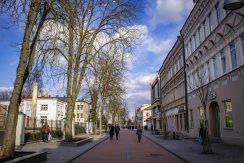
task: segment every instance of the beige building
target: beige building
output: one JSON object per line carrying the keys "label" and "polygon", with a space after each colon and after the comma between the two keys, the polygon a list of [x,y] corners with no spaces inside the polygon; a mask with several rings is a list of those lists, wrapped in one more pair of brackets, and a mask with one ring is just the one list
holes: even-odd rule
{"label": "beige building", "polygon": [[168,54],[161,67],[159,71],[160,77],[160,82],[161,106],[163,113],[162,112],[163,122],[163,128],[164,130],[174,132],[174,131],[179,132],[186,132],[187,128],[187,117],[185,103],[185,89],[184,74],[183,51],[182,41],[180,37],[179,36],[170,52]]}
{"label": "beige building", "polygon": [[147,125],[147,119],[151,117],[151,108],[150,106],[152,105],[148,104],[143,104],[143,105],[137,108],[136,107],[135,114],[136,126],[140,126],[143,127]]}
{"label": "beige building", "polygon": [[194,137],[198,136],[200,123],[204,121],[204,110],[196,93],[200,86],[197,83],[202,83],[203,88],[208,88],[207,112],[207,122],[210,136],[215,137],[232,144],[244,145],[244,127],[242,126],[244,123],[244,108],[244,52],[244,7],[235,11],[227,11],[223,10],[223,4],[224,0],[198,0],[192,10],[181,31],[184,42],[187,81],[188,88],[187,88],[189,120],[189,135]]}
{"label": "beige building", "polygon": [[158,130],[162,129],[162,113],[161,109],[160,94],[160,78],[158,75],[153,81],[151,84],[151,109],[152,115],[151,119],[153,127],[154,130]]}
{"label": "beige building", "polygon": [[89,104],[87,102],[83,101],[76,101],[75,106],[74,115],[74,119],[75,123],[76,123],[80,124],[85,125],[86,122],[88,122],[89,116]]}

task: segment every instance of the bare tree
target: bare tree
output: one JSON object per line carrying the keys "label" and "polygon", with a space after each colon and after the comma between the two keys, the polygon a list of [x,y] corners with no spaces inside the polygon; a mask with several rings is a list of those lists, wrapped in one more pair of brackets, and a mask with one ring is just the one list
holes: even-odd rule
{"label": "bare tree", "polygon": [[30,97],[32,96],[34,83],[37,83],[38,85],[38,93],[41,94],[43,93],[43,83],[41,71],[38,70],[34,71],[36,70],[32,71],[28,77],[27,78],[22,91],[22,96],[25,97]]}
{"label": "bare tree", "polygon": [[80,92],[81,86],[90,63],[91,63],[102,50],[112,44],[115,46],[119,46],[125,49],[131,47],[136,37],[131,35],[137,32],[137,29],[133,28],[128,28],[128,26],[132,24],[132,20],[134,20],[136,11],[137,11],[135,4],[131,1],[96,0],[78,1],[68,1],[60,0],[60,4],[64,7],[62,11],[63,19],[58,23],[48,22],[50,23],[48,28],[54,33],[51,37],[43,37],[42,39],[47,41],[43,47],[43,54],[49,54],[60,61],[60,59],[66,61],[64,65],[60,66],[60,70],[66,75],[67,85],[66,91],[68,107],[66,116],[65,135],[65,140],[69,142],[72,138],[72,126],[73,113],[76,100]]}
{"label": "bare tree", "polygon": [[5,90],[0,90],[0,100],[10,100],[12,94],[12,90],[10,89],[3,89]]}
{"label": "bare tree", "polygon": [[203,144],[202,142],[203,148],[203,152],[207,154],[210,153],[212,153],[212,150],[210,141],[208,125],[207,114],[207,107],[209,90],[210,88],[208,84],[207,85],[208,79],[206,74],[207,74],[203,67],[200,68],[194,71],[193,76],[188,82],[188,86],[191,91],[197,96],[201,103],[203,109],[204,115],[204,122],[201,127],[202,127],[203,131]]}
{"label": "bare tree", "polygon": [[[21,95],[24,84],[30,73],[34,62],[37,43],[44,23],[51,9],[52,4],[47,1],[34,0],[28,1],[22,0],[16,1],[18,0],[4,0],[0,2],[0,7],[1,11],[5,11],[15,18],[22,18],[25,17],[25,25],[23,40],[21,46],[20,56],[13,91],[10,101],[10,105],[8,111],[6,127],[9,130],[5,130],[3,139],[3,143],[1,147],[0,156],[2,158],[10,157],[14,155],[15,144],[16,130],[18,114],[19,109],[19,105],[21,101]],[[28,13],[26,17],[25,14],[19,16],[19,13]]]}

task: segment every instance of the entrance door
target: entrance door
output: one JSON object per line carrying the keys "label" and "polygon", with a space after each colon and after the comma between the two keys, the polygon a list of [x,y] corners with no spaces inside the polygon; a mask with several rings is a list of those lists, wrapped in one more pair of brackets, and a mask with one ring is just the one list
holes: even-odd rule
{"label": "entrance door", "polygon": [[220,137],[220,124],[219,120],[220,122],[219,115],[219,106],[217,102],[213,101],[210,105],[209,107],[210,127],[210,136],[215,137]]}

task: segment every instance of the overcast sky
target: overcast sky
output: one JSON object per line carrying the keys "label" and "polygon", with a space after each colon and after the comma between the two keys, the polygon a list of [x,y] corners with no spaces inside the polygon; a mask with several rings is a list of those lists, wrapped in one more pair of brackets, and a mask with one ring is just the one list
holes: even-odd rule
{"label": "overcast sky", "polygon": [[[141,40],[141,44],[136,47],[131,59],[127,61],[129,69],[126,75],[125,84],[127,88],[126,102],[131,114],[133,116],[135,107],[143,104],[150,103],[150,83],[155,77],[167,54],[172,47],[184,22],[193,6],[193,0],[136,0],[140,8],[138,20],[135,25],[143,31],[144,35]],[[22,39],[23,33],[23,26],[10,26],[9,19],[6,15],[1,15],[0,18],[0,89],[6,89],[12,87],[15,79],[15,74],[18,62],[19,51],[18,46]],[[46,90],[53,88],[52,84],[46,84],[47,86]],[[55,96],[59,90],[59,87],[52,91]]]}

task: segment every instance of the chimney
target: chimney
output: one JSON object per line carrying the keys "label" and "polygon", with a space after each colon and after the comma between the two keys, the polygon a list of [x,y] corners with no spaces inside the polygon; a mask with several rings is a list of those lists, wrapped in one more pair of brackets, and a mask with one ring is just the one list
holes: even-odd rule
{"label": "chimney", "polygon": [[32,119],[36,119],[36,115],[37,101],[38,88],[38,84],[36,83],[35,82],[33,87],[32,102],[32,108],[31,117]]}

